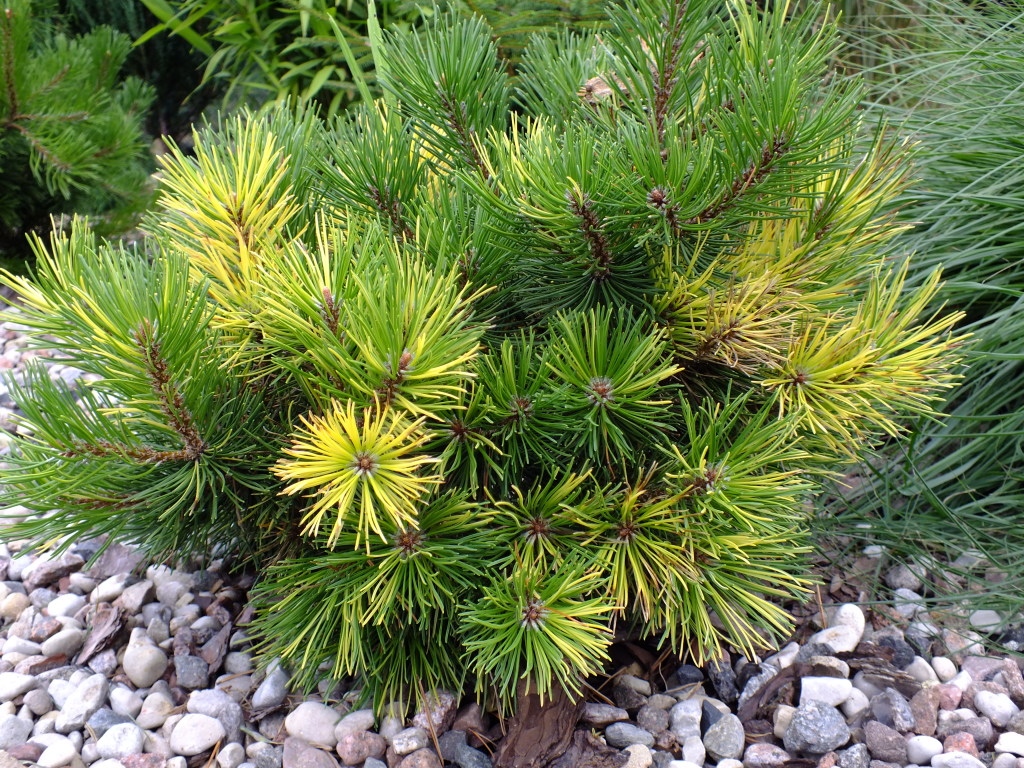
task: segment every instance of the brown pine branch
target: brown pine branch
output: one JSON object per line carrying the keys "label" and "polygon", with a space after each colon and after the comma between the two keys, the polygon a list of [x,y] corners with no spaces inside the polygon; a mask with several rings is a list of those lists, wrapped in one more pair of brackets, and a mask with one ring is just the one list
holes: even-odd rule
{"label": "brown pine branch", "polygon": [[4,40],[3,75],[8,98],[9,120],[13,120],[15,115],[19,113],[18,97],[15,85],[14,67],[13,12],[7,7],[0,21],[0,32]]}
{"label": "brown pine branch", "polygon": [[187,449],[180,449],[172,451],[163,451],[143,446],[137,447],[114,443],[104,440],[97,441],[93,443],[77,440],[72,440],[72,447],[63,451],[60,455],[65,458],[77,458],[88,456],[99,458],[116,457],[129,459],[143,463],[160,463],[164,461],[185,461],[194,459],[189,453]]}
{"label": "brown pine branch", "polygon": [[741,174],[735,179],[726,194],[718,201],[684,222],[688,225],[698,224],[718,217],[735,205],[740,198],[749,190],[756,187],[773,169],[780,158],[785,154],[789,142],[784,135],[780,135],[773,142],[764,144],[761,156],[756,160]]}
{"label": "brown pine branch", "polygon": [[378,211],[387,216],[391,224],[391,228],[394,235],[404,241],[408,242],[414,240],[414,233],[403,217],[401,201],[392,196],[389,185],[385,185],[383,191],[372,184],[367,188],[371,200]]}
{"label": "brown pine branch", "polygon": [[182,394],[171,378],[167,362],[161,355],[160,346],[148,319],[144,319],[135,333],[136,344],[142,355],[153,390],[157,397],[160,407],[172,429],[180,436],[184,445],[184,457],[189,460],[197,460],[205,451],[207,446],[200,436],[194,422],[194,418],[186,406]]}
{"label": "brown pine branch", "polygon": [[465,102],[456,103],[454,98],[449,94],[443,82],[437,84],[439,100],[445,113],[447,127],[453,132],[466,160],[480,171],[485,180],[490,178],[489,172],[478,151],[475,141],[475,132],[469,124],[467,107]]}
{"label": "brown pine branch", "polygon": [[591,273],[595,280],[601,281],[608,278],[613,258],[609,244],[601,225],[601,221],[593,209],[593,204],[588,195],[581,193],[577,190],[566,190],[569,211],[578,219],[579,227],[589,248],[592,261]]}

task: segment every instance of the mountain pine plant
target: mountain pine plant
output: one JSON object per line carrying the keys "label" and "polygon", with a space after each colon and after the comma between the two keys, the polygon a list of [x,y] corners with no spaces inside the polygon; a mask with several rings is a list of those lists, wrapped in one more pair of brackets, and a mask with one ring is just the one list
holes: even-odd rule
{"label": "mountain pine plant", "polygon": [[240,117],[196,137],[194,158],[174,150],[165,162],[162,207],[147,223],[157,254],[150,258],[98,242],[81,227],[37,245],[40,269],[34,281],[5,277],[25,298],[19,323],[97,378],[76,395],[38,369],[15,392],[27,416],[2,482],[39,516],[20,525],[16,534],[61,546],[96,532],[136,542],[157,558],[231,551],[260,569],[256,630],[267,658],[280,657],[302,683],[356,675],[377,704],[418,698],[432,688],[466,689],[505,711],[525,685],[542,697],[580,693],[582,679],[601,670],[615,638],[647,636],[702,661],[726,645],[750,651],[787,632],[790,622],[779,601],[805,591],[807,498],[865,445],[898,432],[901,413],[930,413],[933,397],[953,381],[955,316],[919,316],[938,288],[937,275],[913,293],[902,291],[904,273],[878,255],[895,231],[891,201],[903,185],[902,149],[875,135],[862,142],[854,91],[828,77],[832,27],[804,14],[788,20],[786,3],[764,13],[743,2],[632,0],[611,9],[608,32],[542,39],[525,52],[515,89],[482,21],[441,15],[418,31],[390,33],[374,54],[387,96],[325,126],[309,113]]}
{"label": "mountain pine plant", "polygon": [[112,202],[139,193],[148,175],[142,159],[145,148],[142,126],[153,97],[152,89],[137,78],[119,79],[118,73],[131,48],[130,38],[103,25],[76,37],[52,33],[46,19],[34,16],[31,0],[9,0],[0,12],[0,236],[23,240],[23,230],[48,224],[50,214],[68,211],[96,211]]}

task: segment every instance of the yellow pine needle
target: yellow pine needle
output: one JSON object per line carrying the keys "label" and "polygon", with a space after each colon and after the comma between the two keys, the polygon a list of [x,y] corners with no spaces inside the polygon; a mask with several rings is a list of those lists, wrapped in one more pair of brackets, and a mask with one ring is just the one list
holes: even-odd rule
{"label": "yellow pine needle", "polygon": [[357,418],[354,402],[343,405],[335,402],[333,411],[324,416],[300,416],[303,426],[291,446],[283,451],[289,458],[280,460],[273,471],[281,479],[292,482],[281,492],[289,495],[312,489],[311,495],[319,497],[302,519],[303,534],[316,536],[329,509],[336,508],[336,515],[330,529],[327,546],[334,547],[347,519],[356,516],[356,548],[371,531],[383,538],[383,521],[399,526],[414,524],[416,519],[416,503],[429,487],[441,483],[441,475],[417,475],[424,466],[437,463],[439,459],[416,453],[429,436],[422,430],[423,419],[409,421],[388,408],[365,408]]}

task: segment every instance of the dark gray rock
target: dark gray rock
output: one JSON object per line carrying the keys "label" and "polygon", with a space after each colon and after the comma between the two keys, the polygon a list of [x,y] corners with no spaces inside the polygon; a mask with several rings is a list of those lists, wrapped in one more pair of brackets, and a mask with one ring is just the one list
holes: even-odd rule
{"label": "dark gray rock", "polygon": [[982,751],[988,750],[995,741],[995,735],[993,725],[989,718],[980,716],[973,718],[969,718],[965,720],[955,721],[940,724],[937,730],[937,737],[941,739],[956,733],[969,733],[974,739],[978,749]]}
{"label": "dark gray rock", "polygon": [[657,734],[668,729],[670,717],[668,711],[646,705],[638,711],[636,718],[637,725],[641,728],[648,731],[653,734]]}
{"label": "dark gray rock", "polygon": [[701,702],[701,731],[703,734],[723,717],[723,713],[706,699]]}
{"label": "dark gray rock", "polygon": [[736,702],[739,695],[736,684],[736,676],[731,664],[727,660],[719,662],[713,661],[707,665],[707,675],[719,699],[728,704]]}
{"label": "dark gray rock", "polygon": [[647,697],[637,691],[629,686],[621,683],[616,683],[613,689],[613,699],[618,707],[627,710],[635,711],[647,704]]}
{"label": "dark gray rock", "polygon": [[196,690],[208,688],[209,680],[209,666],[204,660],[198,657],[189,655],[180,655],[173,658],[178,685],[188,690]]}
{"label": "dark gray rock", "polygon": [[491,768],[492,764],[490,757],[484,753],[467,745],[460,745],[457,750],[454,762],[461,768]]}
{"label": "dark gray rock", "polygon": [[282,768],[283,760],[283,747],[277,746],[265,749],[257,753],[252,761],[256,768]]}
{"label": "dark gray rock", "polygon": [[444,761],[455,762],[458,748],[467,744],[467,736],[466,732],[459,730],[452,730],[439,735],[438,738],[438,745],[440,749],[440,754]]}
{"label": "dark gray rock", "polygon": [[803,663],[808,661],[815,656],[834,656],[835,652],[832,647],[824,643],[810,643],[800,647],[795,658],[795,663]]}
{"label": "dark gray rock", "polygon": [[677,669],[676,674],[677,681],[681,685],[699,685],[703,683],[704,679],[704,673],[696,666],[689,664],[683,664]]}
{"label": "dark gray rock", "polygon": [[769,682],[778,674],[779,670],[767,664],[761,664],[759,667],[759,672],[748,679],[743,687],[737,703],[738,708],[742,707],[751,697],[755,695]]}
{"label": "dark gray rock", "polygon": [[904,669],[912,662],[915,655],[915,651],[913,647],[902,638],[894,634],[890,634],[882,637],[875,640],[876,644],[885,647],[889,647],[894,650],[893,665],[899,669]]}

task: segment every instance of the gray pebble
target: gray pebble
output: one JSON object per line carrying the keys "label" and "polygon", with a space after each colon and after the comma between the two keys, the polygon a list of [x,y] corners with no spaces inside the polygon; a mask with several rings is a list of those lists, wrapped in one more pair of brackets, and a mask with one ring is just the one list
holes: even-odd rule
{"label": "gray pebble", "polygon": [[484,753],[467,745],[458,745],[454,760],[460,768],[491,768],[492,764],[490,757]]}
{"label": "gray pebble", "polygon": [[608,726],[605,731],[605,738],[608,744],[615,747],[622,748],[635,744],[642,744],[649,747],[654,745],[654,735],[647,731],[629,723],[616,722]]}
{"label": "gray pebble", "polygon": [[270,709],[283,703],[288,694],[288,685],[289,675],[279,666],[275,666],[268,674],[266,678],[257,688],[253,695],[251,705],[254,710]]}
{"label": "gray pebble", "polygon": [[187,690],[194,690],[206,688],[209,683],[209,666],[203,659],[190,655],[180,655],[174,657],[175,672],[178,685]]}
{"label": "gray pebble", "polygon": [[849,741],[851,733],[845,720],[836,708],[811,700],[798,707],[783,736],[784,748],[791,753],[801,752],[820,755],[843,746]]}
{"label": "gray pebble", "polygon": [[429,735],[424,729],[417,727],[411,727],[405,729],[394,736],[391,743],[392,748],[398,755],[406,755],[420,749],[426,748],[430,743]]}
{"label": "gray pebble", "polygon": [[709,757],[715,760],[730,759],[738,758],[743,752],[745,741],[745,732],[742,724],[737,716],[732,713],[724,716],[712,725],[703,736],[703,743]]}

